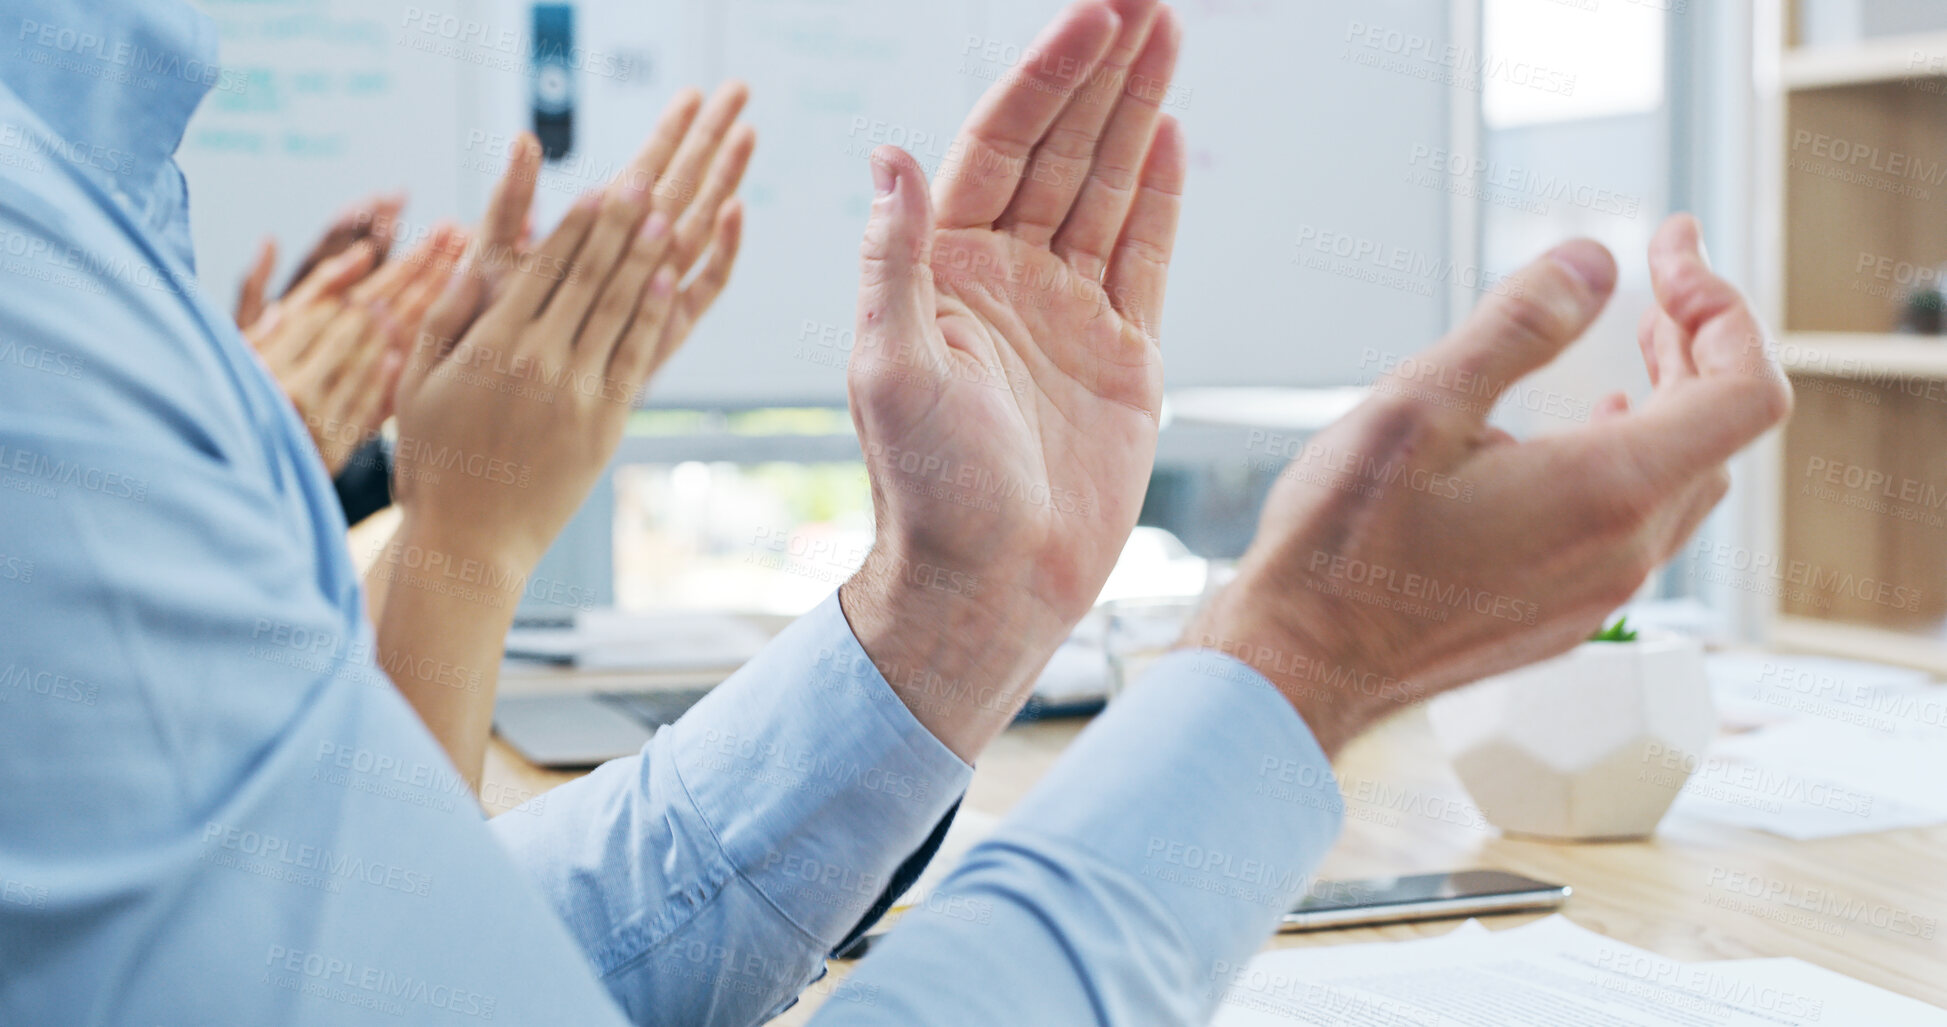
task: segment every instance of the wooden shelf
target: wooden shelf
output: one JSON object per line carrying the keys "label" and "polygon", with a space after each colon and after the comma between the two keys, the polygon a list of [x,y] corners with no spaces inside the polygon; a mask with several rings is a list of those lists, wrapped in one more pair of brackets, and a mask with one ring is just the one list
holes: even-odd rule
{"label": "wooden shelf", "polygon": [[1806,90],[1917,79],[1939,80],[1942,91],[1947,91],[1947,32],[1868,39],[1859,43],[1796,48],[1785,52],[1780,65],[1781,82],[1787,90]]}
{"label": "wooden shelf", "polygon": [[1780,338],[1779,355],[1787,370],[1795,374],[1831,378],[1881,381],[1890,378],[1947,378],[1947,337],[1864,333],[1800,332],[1786,333]]}
{"label": "wooden shelf", "polygon": [[1773,644],[1783,649],[1911,667],[1947,677],[1947,641],[1937,637],[1799,616],[1781,615],[1775,623],[1771,638]]}

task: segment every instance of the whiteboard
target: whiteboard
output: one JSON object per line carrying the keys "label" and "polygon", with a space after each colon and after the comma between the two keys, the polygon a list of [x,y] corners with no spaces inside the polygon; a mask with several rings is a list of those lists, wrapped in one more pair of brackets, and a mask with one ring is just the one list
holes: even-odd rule
{"label": "whiteboard", "polygon": [[[930,168],[994,72],[973,40],[1029,41],[1065,3],[1059,0],[587,0],[577,5],[577,43],[593,55],[578,75],[577,151],[542,179],[536,220],[548,226],[577,194],[626,162],[675,88],[735,75],[751,81],[759,150],[746,183],[747,241],[732,287],[656,384],[654,404],[840,402],[856,284],[858,243],[872,194],[865,156],[881,141],[904,143]],[[1376,61],[1354,26],[1376,27],[1445,48],[1447,0],[1180,0],[1187,47],[1168,109],[1184,121],[1192,146],[1191,182],[1164,329],[1169,385],[1327,385],[1370,380],[1370,349],[1418,350],[1445,326],[1445,285],[1351,268],[1307,265],[1299,243],[1332,233],[1437,264],[1448,256],[1447,192],[1411,175],[1415,148],[1447,146],[1450,89],[1412,59]],[[213,96],[193,124],[183,149],[205,285],[227,298],[264,231],[282,236],[289,265],[337,207],[361,192],[403,185],[414,192],[408,225],[479,216],[510,137],[528,124],[525,48],[531,5],[510,0],[430,0],[422,8],[466,23],[458,38],[432,47],[394,4],[363,0],[203,0],[224,26],[226,64],[253,68],[249,93]]]}

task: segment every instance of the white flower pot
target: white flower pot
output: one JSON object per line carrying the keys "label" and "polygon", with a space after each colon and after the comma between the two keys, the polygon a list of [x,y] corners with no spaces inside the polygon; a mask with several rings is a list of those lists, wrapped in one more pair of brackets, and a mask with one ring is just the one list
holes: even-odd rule
{"label": "white flower pot", "polygon": [[1429,705],[1428,716],[1461,781],[1489,821],[1510,833],[1569,840],[1641,838],[1652,833],[1703,756],[1717,729],[1699,641],[1668,636],[1621,643],[1589,642],[1562,656],[1440,696]]}

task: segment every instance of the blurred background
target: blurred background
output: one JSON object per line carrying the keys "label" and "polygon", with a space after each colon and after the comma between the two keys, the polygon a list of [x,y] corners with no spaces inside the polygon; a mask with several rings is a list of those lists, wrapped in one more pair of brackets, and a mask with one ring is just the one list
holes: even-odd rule
{"label": "blurred background", "polygon": [[[1698,212],[1716,264],[1760,300],[1798,377],[1802,413],[1783,438],[1740,462],[1735,491],[1692,546],[1645,590],[1668,616],[1727,639],[1787,634],[1817,648],[1939,667],[1947,598],[1947,467],[1930,449],[1947,397],[1938,268],[1947,258],[1947,3],[1921,0],[1179,0],[1188,43],[1176,86],[1163,101],[1192,139],[1192,179],[1163,335],[1172,399],[1141,538],[1143,573],[1117,577],[1115,595],[1195,594],[1208,576],[1185,567],[1235,557],[1249,540],[1261,498],[1297,445],[1399,361],[1425,347],[1528,260],[1568,236],[1594,236],[1616,251],[1624,273],[1613,307],[1587,339],[1506,399],[1496,419],[1518,435],[1573,429],[1608,391],[1648,392],[1633,336],[1649,292],[1644,247],[1666,212]],[[537,622],[591,608],[804,612],[843,581],[871,544],[870,500],[844,397],[858,241],[872,192],[865,157],[889,142],[936,166],[973,99],[1012,66],[1059,0],[587,0],[572,4],[471,0],[199,0],[221,26],[225,64],[242,75],[206,102],[183,142],[204,285],[230,297],[262,235],[275,234],[292,261],[344,203],[377,190],[409,191],[402,246],[444,219],[476,219],[516,132],[538,130],[552,155],[539,190],[538,228],[621,168],[674,90],[735,75],[751,82],[760,147],[746,185],[748,240],[731,290],[656,384],[611,472],[543,569],[526,617]]]}

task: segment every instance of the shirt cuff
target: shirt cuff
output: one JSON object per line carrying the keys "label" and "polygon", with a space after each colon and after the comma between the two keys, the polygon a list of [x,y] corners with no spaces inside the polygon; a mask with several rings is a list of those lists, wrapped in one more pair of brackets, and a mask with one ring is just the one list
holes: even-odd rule
{"label": "shirt cuff", "polygon": [[783,632],[751,662],[659,737],[691,802],[732,866],[787,917],[814,938],[832,946],[858,925],[861,915],[887,890],[902,863],[922,846],[971,781],[972,770],[915,718],[857,643],[835,594]]}
{"label": "shirt cuff", "polygon": [[1009,828],[1067,842],[1141,882],[1181,926],[1189,951],[1240,959],[1255,951],[1313,880],[1311,875],[1342,829],[1343,803],[1328,759],[1292,705],[1261,675],[1236,659],[1211,651],[1183,652],[1162,658],[1079,738],[1044,782],[1017,811]]}

